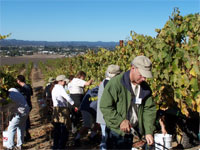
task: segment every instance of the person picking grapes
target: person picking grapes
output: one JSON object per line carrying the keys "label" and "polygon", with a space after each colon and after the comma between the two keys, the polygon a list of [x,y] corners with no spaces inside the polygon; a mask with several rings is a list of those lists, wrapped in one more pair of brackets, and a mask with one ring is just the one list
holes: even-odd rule
{"label": "person picking grapes", "polygon": [[154,125],[156,117],[156,106],[152,98],[152,92],[147,82],[145,82],[146,78],[151,78],[152,74],[151,70],[152,66],[150,59],[145,56],[136,56],[131,63],[131,67],[128,71],[117,76],[111,79],[106,86],[101,97],[100,108],[106,123],[106,132],[108,136],[106,143],[108,149],[132,149],[133,140],[133,136],[137,134],[140,138],[140,135],[144,135],[148,145],[152,145],[154,141],[153,136],[153,132],[155,129]]}

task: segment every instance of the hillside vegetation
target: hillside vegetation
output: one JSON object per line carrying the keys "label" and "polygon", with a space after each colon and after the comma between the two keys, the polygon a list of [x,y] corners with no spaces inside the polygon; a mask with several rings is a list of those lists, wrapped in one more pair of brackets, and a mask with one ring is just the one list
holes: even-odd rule
{"label": "hillside vegetation", "polygon": [[186,16],[181,16],[179,10],[175,9],[171,16],[162,29],[156,29],[157,35],[155,38],[149,36],[141,35],[131,31],[132,40],[130,40],[121,47],[117,46],[113,52],[102,48],[96,54],[94,51],[90,50],[84,55],[62,59],[52,60],[45,64],[40,64],[44,74],[47,81],[50,76],[55,77],[60,74],[71,75],[75,75],[78,71],[82,70],[87,73],[87,78],[94,78],[95,84],[89,88],[91,88],[99,84],[105,76],[105,71],[108,65],[113,64],[119,65],[124,72],[130,68],[130,64],[134,57],[140,55],[144,55],[150,58],[153,64],[152,73],[153,71],[154,78],[148,80],[151,86],[153,92],[153,96],[157,104],[161,104],[163,108],[168,108],[171,101],[175,101],[181,109],[183,114],[189,117],[189,110],[200,112],[200,43],[200,14],[190,14]]}

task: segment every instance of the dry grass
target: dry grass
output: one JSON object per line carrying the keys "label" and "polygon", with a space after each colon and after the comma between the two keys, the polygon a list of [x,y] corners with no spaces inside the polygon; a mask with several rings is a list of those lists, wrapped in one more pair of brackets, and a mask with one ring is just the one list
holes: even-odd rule
{"label": "dry grass", "polygon": [[0,65],[10,65],[24,63],[28,63],[30,62],[37,63],[41,61],[44,62],[50,59],[63,58],[65,57],[62,55],[55,55],[39,54],[35,54],[33,55],[18,56],[14,57],[0,57]]}

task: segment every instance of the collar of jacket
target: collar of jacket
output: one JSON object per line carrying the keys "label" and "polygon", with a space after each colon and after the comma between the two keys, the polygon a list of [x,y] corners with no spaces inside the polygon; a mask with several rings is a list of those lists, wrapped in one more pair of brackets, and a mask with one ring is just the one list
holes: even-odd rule
{"label": "collar of jacket", "polygon": [[[131,95],[134,95],[131,85],[130,78],[130,70],[128,70],[128,71],[124,73],[121,79],[121,83],[129,92],[130,90]],[[146,98],[150,96],[151,96],[152,92],[148,84],[144,81],[140,84],[140,93],[139,98],[145,99]]]}

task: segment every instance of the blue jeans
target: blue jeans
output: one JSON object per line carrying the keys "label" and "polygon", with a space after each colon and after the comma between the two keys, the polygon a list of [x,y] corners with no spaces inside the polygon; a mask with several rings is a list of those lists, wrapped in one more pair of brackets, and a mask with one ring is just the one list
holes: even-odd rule
{"label": "blue jeans", "polygon": [[17,147],[21,146],[23,144],[24,140],[24,134],[26,126],[26,122],[28,115],[21,116],[23,115],[20,114],[16,114],[11,120],[9,123],[8,130],[8,146],[9,144],[8,148],[13,148],[14,146],[14,138],[17,131]]}
{"label": "blue jeans", "polygon": [[107,138],[108,137],[106,133],[106,125],[104,124],[100,124],[101,128],[102,137],[100,145],[100,150],[106,150],[107,148],[106,144]]}
{"label": "blue jeans", "polygon": [[106,143],[107,145],[107,149],[130,149],[130,150],[132,149],[133,141],[133,135],[131,134],[125,134],[125,136],[122,136],[113,131],[106,127],[106,132],[108,136]]}

